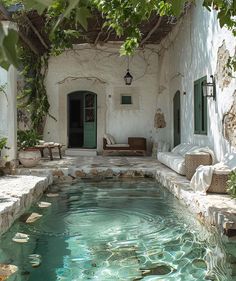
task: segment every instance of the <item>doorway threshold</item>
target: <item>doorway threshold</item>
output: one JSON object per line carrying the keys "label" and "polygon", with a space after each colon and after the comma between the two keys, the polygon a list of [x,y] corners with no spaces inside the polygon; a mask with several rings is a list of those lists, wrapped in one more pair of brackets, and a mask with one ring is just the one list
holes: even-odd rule
{"label": "doorway threshold", "polygon": [[81,148],[69,148],[65,150],[65,155],[68,156],[97,156],[97,149],[93,149]]}

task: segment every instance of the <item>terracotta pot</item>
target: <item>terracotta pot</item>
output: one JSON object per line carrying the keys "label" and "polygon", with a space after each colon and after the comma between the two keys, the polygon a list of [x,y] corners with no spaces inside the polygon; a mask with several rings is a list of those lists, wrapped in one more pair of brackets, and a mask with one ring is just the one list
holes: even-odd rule
{"label": "terracotta pot", "polygon": [[30,148],[29,149],[23,150],[19,152],[19,160],[23,166],[28,168],[36,166],[39,162],[41,158],[41,155],[39,150],[38,149]]}

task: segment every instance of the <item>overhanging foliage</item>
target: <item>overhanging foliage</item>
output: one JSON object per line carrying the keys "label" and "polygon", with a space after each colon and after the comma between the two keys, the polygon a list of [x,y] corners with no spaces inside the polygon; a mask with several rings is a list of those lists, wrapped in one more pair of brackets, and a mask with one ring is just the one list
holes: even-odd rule
{"label": "overhanging foliage", "polygon": [[[79,25],[86,29],[88,25],[88,20],[91,15],[91,11],[98,10],[102,15],[104,19],[104,26],[110,29],[114,29],[118,36],[125,36],[126,39],[121,49],[121,53],[131,55],[137,47],[142,43],[142,35],[139,27],[142,22],[149,20],[150,16],[154,14],[161,16],[173,16],[177,17],[183,12],[186,2],[194,2],[194,0],[148,0],[81,0],[23,0],[24,8],[24,12],[34,9],[40,14],[44,13],[47,18],[47,22],[50,29],[50,39],[56,55],[58,53],[56,50],[59,41],[58,36],[63,39],[65,45],[71,38],[80,36],[77,27]],[[204,0],[203,4],[209,11],[213,9],[217,11],[218,18],[221,26],[225,26],[231,30],[236,36],[236,1],[230,0]],[[18,39],[16,31],[10,29],[6,33],[0,25],[0,65],[6,69],[12,64],[17,66],[16,44]],[[3,0],[3,4],[8,5],[20,2],[15,0]],[[62,24],[67,23],[67,28]]]}
{"label": "overhanging foliage", "polygon": [[[41,133],[43,130],[42,125],[47,114],[48,116],[50,106],[48,102],[44,81],[47,68],[47,61],[50,55],[58,55],[66,49],[71,48],[75,39],[82,36],[81,29],[87,30],[88,26],[88,22],[94,11],[99,12],[103,19],[102,29],[106,29],[106,32],[114,31],[118,37],[123,38],[124,43],[121,48],[121,54],[126,55],[131,55],[137,47],[142,46],[151,35],[154,30],[158,28],[163,17],[178,18],[184,11],[187,4],[194,3],[194,0],[100,0],[22,0],[22,9],[12,18],[5,7],[19,2],[15,0],[4,0],[0,4],[0,12],[5,15],[8,20],[15,21],[19,27],[24,24],[25,18],[29,20],[27,16],[29,11],[35,10],[45,18],[45,23],[43,30],[48,36],[49,44],[47,44],[37,30],[30,21],[28,22],[43,45],[45,49],[44,53],[40,54],[35,46],[22,34],[21,29],[18,32],[10,27],[5,28],[0,24],[0,65],[7,70],[11,64],[18,68],[19,62],[17,50],[19,36],[25,47],[21,49],[21,63],[24,67],[23,73],[25,78],[25,87],[22,94],[25,105],[30,113],[33,127]],[[236,37],[236,1],[230,0],[203,0],[203,6],[209,10],[216,10],[221,27],[226,26]],[[153,15],[158,19],[152,29],[144,38],[140,27],[143,22],[148,22]],[[231,65],[236,66],[235,62],[231,57]]]}

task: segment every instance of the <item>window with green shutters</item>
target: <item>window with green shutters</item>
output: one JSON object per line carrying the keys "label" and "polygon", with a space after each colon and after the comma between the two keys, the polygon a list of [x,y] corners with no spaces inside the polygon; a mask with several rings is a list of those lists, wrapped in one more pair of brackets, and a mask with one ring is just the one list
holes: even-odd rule
{"label": "window with green shutters", "polygon": [[203,96],[202,84],[205,80],[206,82],[206,76],[202,78],[195,81],[194,84],[194,133],[197,134],[203,135],[207,135],[207,98]]}

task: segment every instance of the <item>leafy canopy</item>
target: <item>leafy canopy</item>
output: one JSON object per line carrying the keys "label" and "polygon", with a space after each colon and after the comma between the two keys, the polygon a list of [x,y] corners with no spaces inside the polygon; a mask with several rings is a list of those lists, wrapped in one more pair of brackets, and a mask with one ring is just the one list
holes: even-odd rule
{"label": "leafy canopy", "polygon": [[[97,10],[101,13],[105,20],[104,27],[115,30],[118,36],[124,36],[126,39],[121,49],[122,54],[131,55],[140,44],[142,35],[139,27],[142,22],[148,20],[152,14],[156,14],[161,16],[172,16],[177,17],[184,11],[185,2],[194,2],[194,0],[100,0],[22,0],[25,11],[32,9],[37,10],[39,14],[45,13],[47,19],[46,28],[50,35],[51,47],[51,54],[58,55],[62,49],[71,46],[71,40],[76,37],[80,36],[78,26],[87,29],[88,21],[92,11]],[[203,6],[209,10],[216,10],[221,27],[225,26],[231,30],[236,36],[236,1],[230,0],[204,0]],[[0,24],[0,65],[7,69],[10,64],[17,66],[16,46],[18,38],[17,34],[13,29],[9,29],[7,33]],[[15,0],[2,0],[3,4],[6,6],[19,2]]]}

